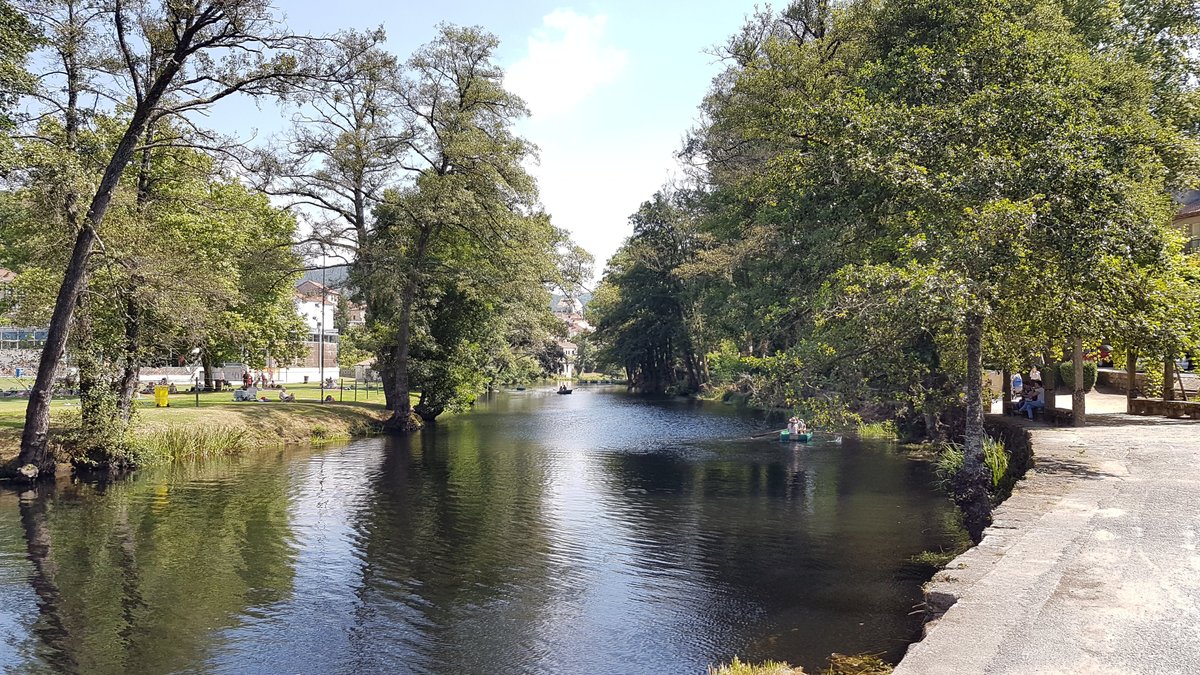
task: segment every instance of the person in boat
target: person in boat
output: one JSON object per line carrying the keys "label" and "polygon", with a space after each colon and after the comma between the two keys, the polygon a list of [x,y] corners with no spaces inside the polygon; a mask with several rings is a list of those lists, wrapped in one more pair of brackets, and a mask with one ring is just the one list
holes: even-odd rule
{"label": "person in boat", "polygon": [[807,429],[805,421],[803,419],[797,418],[796,421],[796,430],[794,433],[802,435],[807,433]]}
{"label": "person in boat", "polygon": [[566,391],[566,385],[561,383],[558,389],[559,392],[562,393]]}
{"label": "person in boat", "polygon": [[797,433],[797,417],[791,417],[788,421],[787,432],[789,435],[793,435]]}

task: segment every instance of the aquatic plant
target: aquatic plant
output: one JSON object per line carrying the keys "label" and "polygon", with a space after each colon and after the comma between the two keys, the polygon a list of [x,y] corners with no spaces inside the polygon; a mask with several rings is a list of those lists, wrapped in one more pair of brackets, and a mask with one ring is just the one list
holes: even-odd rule
{"label": "aquatic plant", "polygon": [[897,425],[894,420],[886,420],[886,421],[870,423],[859,423],[857,431],[859,438],[897,439],[898,435]]}
{"label": "aquatic plant", "polygon": [[803,669],[794,667],[782,662],[770,661],[755,665],[742,662],[735,655],[730,663],[714,667],[710,666],[708,670],[708,675],[803,675]]}

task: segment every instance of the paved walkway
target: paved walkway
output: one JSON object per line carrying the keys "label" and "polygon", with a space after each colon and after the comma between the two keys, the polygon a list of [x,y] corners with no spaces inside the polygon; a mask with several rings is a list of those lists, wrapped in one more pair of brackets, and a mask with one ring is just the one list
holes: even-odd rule
{"label": "paved walkway", "polygon": [[1091,416],[1088,428],[1037,429],[1032,433],[1036,467],[997,511],[981,545],[962,555],[935,576],[928,589],[931,604],[953,604],[941,619],[927,627],[927,638],[913,646],[895,671],[898,675],[993,673],[1200,673],[1200,555],[1197,551],[1197,532],[1200,528],[1200,423],[1109,414]]}

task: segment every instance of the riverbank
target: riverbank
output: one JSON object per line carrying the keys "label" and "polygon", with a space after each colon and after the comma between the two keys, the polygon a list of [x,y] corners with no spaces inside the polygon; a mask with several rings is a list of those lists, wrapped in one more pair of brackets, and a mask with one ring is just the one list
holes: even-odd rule
{"label": "riverbank", "polygon": [[[155,408],[148,396],[139,401],[134,437],[165,460],[200,454],[225,454],[294,444],[346,440],[373,434],[388,415],[378,391],[371,392],[376,400],[353,400],[354,392],[323,391],[327,396],[342,397],[342,401],[320,402],[321,390],[315,385],[288,388],[297,396],[297,402],[232,402],[230,391],[205,393],[198,398],[192,394],[182,393],[170,396],[171,407]],[[24,399],[0,400],[0,463],[7,463],[18,455],[26,403]],[[51,439],[60,443],[63,436],[78,423],[78,400],[64,399],[53,402],[51,413]],[[277,396],[277,392],[269,391],[267,396]]]}
{"label": "riverbank", "polygon": [[1091,415],[1088,427],[1052,429],[1012,420],[1027,430],[1037,463],[994,514],[995,520],[980,544],[956,558],[925,587],[929,619],[924,640],[912,645],[894,672],[900,674],[1045,672],[1068,673],[1200,673],[1200,563],[1195,548],[1200,515],[1200,423],[1114,414]]}

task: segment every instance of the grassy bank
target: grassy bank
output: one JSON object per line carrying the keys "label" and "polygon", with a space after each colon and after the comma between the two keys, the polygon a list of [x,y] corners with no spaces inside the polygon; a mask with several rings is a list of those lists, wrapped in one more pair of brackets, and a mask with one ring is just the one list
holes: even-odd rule
{"label": "grassy bank", "polygon": [[[289,444],[343,440],[370,434],[387,416],[381,392],[373,388],[368,401],[366,391],[357,392],[357,402],[353,391],[321,391],[317,385],[301,385],[287,389],[296,395],[297,402],[279,403],[277,390],[265,390],[269,402],[232,402],[232,392],[182,393],[170,396],[170,408],[155,408],[152,396],[144,395],[138,402],[134,439],[145,463],[193,457],[236,453]],[[8,461],[17,455],[27,400],[22,398],[0,400],[0,461]],[[51,438],[60,445],[78,425],[79,404],[77,399],[64,398],[53,401],[51,408]],[[334,396],[335,402],[321,402],[321,393]]]}
{"label": "grassy bank", "polygon": [[[878,656],[869,654],[857,655],[846,655],[835,653],[830,655],[827,668],[820,672],[824,675],[889,675],[893,670],[893,666],[881,660]],[[735,656],[730,663],[708,667],[708,675],[805,675],[806,670],[781,662],[770,661],[759,664],[744,663]]]}

